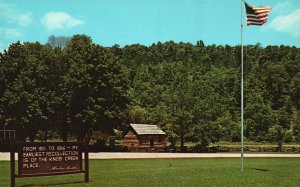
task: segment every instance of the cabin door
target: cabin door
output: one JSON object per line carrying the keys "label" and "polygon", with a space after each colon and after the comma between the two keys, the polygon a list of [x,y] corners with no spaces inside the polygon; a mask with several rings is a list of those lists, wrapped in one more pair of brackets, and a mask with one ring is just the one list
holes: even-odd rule
{"label": "cabin door", "polygon": [[154,139],[152,137],[150,140],[150,147],[154,147]]}

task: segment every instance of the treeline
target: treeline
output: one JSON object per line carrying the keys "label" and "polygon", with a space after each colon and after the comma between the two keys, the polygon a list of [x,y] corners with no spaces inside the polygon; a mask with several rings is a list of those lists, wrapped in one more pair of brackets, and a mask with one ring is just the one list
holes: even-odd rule
{"label": "treeline", "polygon": [[[241,91],[240,82],[241,76],[240,72],[241,52],[240,46],[219,46],[213,45],[205,46],[203,41],[199,41],[195,45],[188,43],[175,43],[171,41],[164,43],[158,43],[148,47],[137,45],[125,46],[124,48],[112,47],[114,54],[120,56],[120,62],[128,68],[130,73],[130,89],[131,107],[128,118],[133,122],[146,122],[158,124],[168,133],[169,140],[174,146],[177,141],[181,141],[181,146],[187,141],[197,142],[205,146],[208,142],[229,141],[240,141],[240,97]],[[286,142],[300,142],[300,48],[285,46],[270,46],[263,48],[258,44],[245,46],[244,56],[245,66],[244,74],[245,84],[245,137],[251,141],[268,141],[280,143]]]}
{"label": "treeline", "polygon": [[[184,142],[196,142],[203,146],[220,141],[240,141],[240,68],[241,50],[240,46],[229,46],[205,45],[203,41],[199,41],[195,44],[187,43],[159,42],[150,46],[145,46],[137,44],[121,47],[117,45],[110,47],[102,47],[93,43],[89,37],[82,35],[75,35],[69,40],[65,47],[56,46],[51,44],[43,45],[36,43],[16,43],[11,45],[8,50],[1,54],[0,71],[0,125],[19,130],[20,140],[28,137],[32,140],[42,133],[46,140],[55,131],[64,141],[69,137],[75,137],[80,140],[84,138],[91,138],[94,132],[98,131],[104,134],[112,134],[114,128],[125,132],[128,123],[149,123],[159,125],[167,133],[169,142],[174,146],[179,141],[183,149]],[[244,56],[245,62],[245,137],[251,141],[300,142],[300,48],[285,46],[270,46],[263,48],[258,44],[245,46]]]}

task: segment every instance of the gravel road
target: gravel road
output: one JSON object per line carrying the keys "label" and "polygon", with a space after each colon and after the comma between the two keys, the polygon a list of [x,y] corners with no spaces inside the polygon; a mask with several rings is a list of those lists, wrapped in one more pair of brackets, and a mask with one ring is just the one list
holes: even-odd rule
{"label": "gravel road", "polygon": [[[92,159],[127,159],[148,158],[239,158],[241,155],[238,153],[137,153],[129,152],[131,153],[111,152],[100,152],[98,153],[89,153],[89,158]],[[300,158],[300,154],[279,154],[275,153],[271,154],[256,154],[252,153],[250,154],[244,154],[244,157],[248,158],[253,157],[257,157],[266,158],[270,157],[274,158],[278,157],[279,158]],[[10,160],[10,156],[9,153],[2,153],[1,151],[0,156],[0,160],[5,161],[6,161]],[[16,158],[17,160],[17,156],[16,154]]]}

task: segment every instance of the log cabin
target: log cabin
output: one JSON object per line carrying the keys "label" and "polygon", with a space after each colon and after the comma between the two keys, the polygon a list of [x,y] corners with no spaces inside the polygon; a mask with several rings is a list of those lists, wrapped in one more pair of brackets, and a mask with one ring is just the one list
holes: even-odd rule
{"label": "log cabin", "polygon": [[152,150],[150,151],[157,150],[164,150],[166,147],[166,133],[161,130],[158,126],[154,125],[142,124],[130,124],[129,130],[127,133],[124,137],[124,146],[128,148],[130,150],[140,150],[147,151]]}

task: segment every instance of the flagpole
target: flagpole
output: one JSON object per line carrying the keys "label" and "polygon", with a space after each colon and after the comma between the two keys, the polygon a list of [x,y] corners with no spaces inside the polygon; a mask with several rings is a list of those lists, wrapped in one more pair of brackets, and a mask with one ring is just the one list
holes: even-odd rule
{"label": "flagpole", "polygon": [[241,173],[244,169],[244,86],[243,84],[244,80],[243,76],[244,72],[244,62],[243,55],[244,57],[243,50],[243,10],[244,0],[241,0]]}

